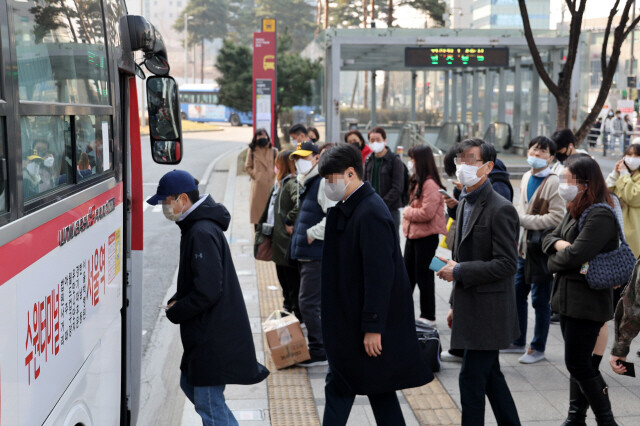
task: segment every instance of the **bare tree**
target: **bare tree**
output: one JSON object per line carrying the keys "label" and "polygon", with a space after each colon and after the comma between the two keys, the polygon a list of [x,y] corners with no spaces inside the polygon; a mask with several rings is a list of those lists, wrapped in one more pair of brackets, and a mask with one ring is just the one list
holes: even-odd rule
{"label": "bare tree", "polygon": [[[534,39],[525,0],[518,0],[524,27],[525,36],[537,71],[541,79],[556,99],[557,107],[557,128],[564,128],[568,127],[571,100],[570,95],[572,74],[577,56],[583,18],[587,0],[565,0],[568,11],[571,16],[566,61],[562,70],[559,75],[556,83],[549,74],[545,67]],[[605,31],[601,54],[602,81],[596,101],[590,112],[575,133],[578,144],[585,138],[605,103],[617,68],[622,44],[627,37],[637,25],[640,20],[640,16],[632,20],[628,26],[630,12],[635,0],[625,0],[619,22],[613,31],[613,39],[610,55],[607,59],[608,46],[614,18],[618,13],[621,0],[616,0],[610,11]]]}
{"label": "bare tree", "polygon": [[[387,108],[388,104],[389,91],[390,79],[390,71],[385,71],[382,94],[381,97],[381,109]],[[394,4],[393,0],[388,0],[387,11],[387,25],[390,29],[392,27],[394,19]]]}
{"label": "bare tree", "polygon": [[[364,71],[363,86],[363,107],[366,108],[368,103],[368,71]],[[363,28],[367,29],[368,2],[368,0],[363,0]],[[371,22],[373,22],[373,11],[375,7],[374,0],[371,0],[371,18],[372,16]]]}

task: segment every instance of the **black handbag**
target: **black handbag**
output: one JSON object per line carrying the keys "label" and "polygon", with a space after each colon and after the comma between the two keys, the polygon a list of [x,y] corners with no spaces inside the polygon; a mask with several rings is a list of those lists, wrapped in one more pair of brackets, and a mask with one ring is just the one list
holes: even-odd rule
{"label": "black handbag", "polygon": [[416,323],[416,331],[421,349],[425,354],[432,372],[436,372],[440,371],[441,365],[440,355],[441,351],[441,347],[439,333],[437,329],[417,320]]}

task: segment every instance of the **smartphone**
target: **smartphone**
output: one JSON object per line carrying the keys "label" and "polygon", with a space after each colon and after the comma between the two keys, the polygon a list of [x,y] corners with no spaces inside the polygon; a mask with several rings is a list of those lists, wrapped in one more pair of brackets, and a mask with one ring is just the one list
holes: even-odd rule
{"label": "smartphone", "polygon": [[616,363],[617,365],[621,365],[625,367],[626,371],[623,375],[629,376],[631,377],[635,377],[635,367],[633,363],[628,362],[620,360],[617,360]]}
{"label": "smartphone", "polygon": [[434,256],[429,266],[429,269],[435,272],[437,272],[441,270],[445,265],[446,267],[446,262],[445,262]]}
{"label": "smartphone", "polygon": [[437,191],[446,197],[452,199],[454,199],[454,197],[445,190],[443,189],[439,189],[439,191]]}

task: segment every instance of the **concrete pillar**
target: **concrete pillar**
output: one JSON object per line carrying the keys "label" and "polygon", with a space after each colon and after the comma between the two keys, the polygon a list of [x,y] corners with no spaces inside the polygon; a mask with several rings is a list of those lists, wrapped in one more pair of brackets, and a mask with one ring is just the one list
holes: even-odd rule
{"label": "concrete pillar", "polygon": [[417,72],[412,70],[411,75],[411,110],[410,121],[415,122],[416,120],[416,90]]}
{"label": "concrete pillar", "polygon": [[497,121],[502,122],[506,122],[506,83],[508,68],[502,67],[499,71],[499,86],[498,109],[498,117]]}
{"label": "concrete pillar", "polygon": [[445,75],[444,80],[444,95],[443,122],[447,122],[451,121],[450,114],[450,71],[446,70],[444,72]]}
{"label": "concrete pillar", "polygon": [[458,89],[459,83],[458,74],[454,71],[452,74],[452,88],[451,111],[450,116],[452,122],[458,122]]}
{"label": "concrete pillar", "polygon": [[325,109],[327,122],[326,131],[327,132],[326,139],[335,141],[340,140],[340,128],[341,130],[340,116],[340,45],[334,42],[327,50],[326,57],[328,61],[325,77],[325,84],[327,96],[325,98]]}
{"label": "concrete pillar", "polygon": [[371,127],[375,127],[377,125],[376,106],[376,73],[374,70],[371,74],[371,95],[370,93],[371,105],[370,114]]}
{"label": "concrete pillar", "polygon": [[521,147],[520,136],[521,113],[522,109],[521,107],[522,97],[522,80],[521,57],[517,56],[514,59],[515,64],[514,79],[514,99],[513,122],[512,132],[514,145],[519,148]]}
{"label": "concrete pillar", "polygon": [[479,71],[475,70],[472,75],[472,88],[471,92],[472,98],[472,124],[474,127],[478,125],[479,115]]}
{"label": "concrete pillar", "polygon": [[494,71],[490,70],[485,70],[485,91],[483,113],[483,127],[480,132],[483,134],[492,122],[491,111],[491,102],[493,98],[494,76]]}
{"label": "concrete pillar", "polygon": [[540,105],[539,98],[540,79],[537,72],[534,68],[531,73],[531,105],[530,109],[531,113],[529,140],[539,135],[538,125],[539,121],[539,109]]}
{"label": "concrete pillar", "polygon": [[468,88],[468,76],[466,72],[461,72],[461,92],[460,96],[461,108],[461,119],[460,121],[464,123],[468,123],[467,116],[467,110]]}

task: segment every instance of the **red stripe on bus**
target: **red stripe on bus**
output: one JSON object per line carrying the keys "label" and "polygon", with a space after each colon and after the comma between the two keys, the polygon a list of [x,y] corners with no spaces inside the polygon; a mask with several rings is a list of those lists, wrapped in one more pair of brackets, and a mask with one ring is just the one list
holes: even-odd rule
{"label": "red stripe on bus", "polygon": [[[111,199],[115,197],[115,206],[122,205],[123,195],[123,184],[121,183],[115,187],[69,211],[4,245],[0,247],[0,258],[4,261],[0,272],[0,285],[2,285],[55,249],[59,246],[59,231],[85,216],[89,212],[89,208],[102,206]],[[74,244],[78,241],[71,240],[66,244]],[[80,234],[77,238],[82,238]]]}
{"label": "red stripe on bus", "polygon": [[142,161],[141,146],[140,127],[138,105],[136,81],[135,77],[129,78],[130,116],[130,148],[131,156],[130,160],[131,178],[132,222],[131,227],[131,250],[143,250],[143,205],[144,201],[143,190]]}

